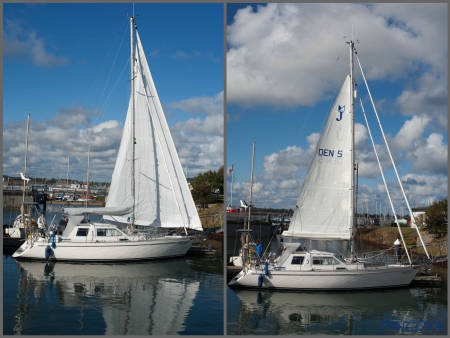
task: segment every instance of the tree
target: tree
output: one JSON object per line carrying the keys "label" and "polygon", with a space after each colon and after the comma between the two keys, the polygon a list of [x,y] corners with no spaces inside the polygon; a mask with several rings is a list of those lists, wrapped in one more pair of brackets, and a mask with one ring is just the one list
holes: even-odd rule
{"label": "tree", "polygon": [[223,165],[217,172],[215,171],[210,170],[203,173],[199,173],[191,182],[192,187],[196,188],[195,187],[200,184],[204,184],[205,183],[209,185],[211,190],[211,193],[214,193],[217,189],[219,190],[219,194],[223,194],[224,184],[224,176]]}
{"label": "tree", "polygon": [[207,204],[215,202],[217,198],[217,190],[219,194],[223,194],[224,186],[224,173],[223,166],[217,171],[209,171],[199,174],[190,182],[192,187],[192,195],[194,200],[197,205],[201,205],[202,208],[206,208]]}
{"label": "tree", "polygon": [[211,186],[206,182],[200,182],[191,190],[192,196],[197,206],[200,206],[201,210],[204,210],[208,205],[208,204],[211,200]]}
{"label": "tree", "polygon": [[428,231],[428,233],[436,235],[437,238],[441,238],[447,234],[447,223],[448,225],[447,216],[447,205],[448,207],[447,199],[437,202],[435,202],[426,210],[424,220],[424,229]]}

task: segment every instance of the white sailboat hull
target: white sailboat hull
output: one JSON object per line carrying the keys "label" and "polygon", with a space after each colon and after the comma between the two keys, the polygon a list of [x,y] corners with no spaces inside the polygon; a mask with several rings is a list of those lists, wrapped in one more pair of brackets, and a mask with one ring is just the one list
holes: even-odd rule
{"label": "white sailboat hull", "polygon": [[[187,233],[187,229],[203,231],[202,224],[180,162],[156,89],[133,17],[130,17],[132,66],[131,77],[132,89],[123,132],[105,208],[66,208],[64,213],[71,216],[63,232],[64,238],[55,238],[55,232],[47,231],[46,238],[42,238],[37,234],[31,233],[27,240],[12,256],[18,259],[27,259],[67,261],[128,261],[157,259],[181,256],[185,255],[195,240],[191,236],[176,236],[154,237],[160,235],[152,231],[156,228],[168,228]],[[114,222],[91,223],[88,215],[102,215],[104,220],[110,220]],[[147,230],[138,232],[139,226],[144,226]],[[56,239],[56,246],[52,248],[50,243]]]}
{"label": "white sailboat hull", "polygon": [[[344,290],[358,290],[400,287],[409,285],[419,271],[419,266],[414,266],[387,265],[387,266],[372,268],[363,268],[355,270],[335,271],[282,271],[270,270],[267,276],[264,275],[264,271],[255,269],[243,270],[228,284],[232,287],[240,287],[270,289],[309,290],[327,290],[331,291]],[[258,279],[261,274],[263,277],[262,285],[259,287]]]}
{"label": "white sailboat hull", "polygon": [[[144,241],[111,242],[57,242],[55,248],[51,248],[51,252],[49,260],[66,261],[128,261],[157,259],[181,256],[185,255],[194,241],[194,238],[183,236],[168,236]],[[20,259],[27,259],[46,260],[45,254],[47,246],[52,246],[46,239],[40,239],[30,246],[29,241],[25,242],[13,255],[13,258]]]}

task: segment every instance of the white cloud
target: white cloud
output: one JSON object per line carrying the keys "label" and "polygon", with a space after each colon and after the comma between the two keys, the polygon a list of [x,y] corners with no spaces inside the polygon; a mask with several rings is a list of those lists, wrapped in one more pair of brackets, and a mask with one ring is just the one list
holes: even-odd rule
{"label": "white cloud", "polygon": [[426,73],[417,80],[416,89],[405,89],[396,100],[395,105],[403,115],[410,116],[421,116],[425,119],[429,120],[433,120],[433,127],[439,130],[447,130],[447,124],[448,120],[447,111],[447,106],[448,102],[447,95],[448,91],[447,78],[439,74],[434,74]]}
{"label": "white cloud", "polygon": [[[416,77],[412,78],[410,73],[420,69],[434,78],[440,75],[440,83],[446,84],[445,74],[447,73],[446,4],[385,4],[381,5],[345,4],[294,4],[269,4],[265,6],[259,6],[256,12],[249,6],[238,11],[234,18],[234,22],[227,28],[228,53],[227,58],[227,99],[244,107],[266,104],[276,107],[285,106],[312,105],[320,99],[341,80],[336,76],[330,80],[330,73],[334,66],[336,58],[345,45],[342,37],[351,35],[352,26],[355,38],[362,42],[357,45],[358,55],[363,55],[363,66],[367,78],[372,80],[385,78],[394,79],[403,78],[420,84],[421,79]],[[442,92],[436,93],[431,88],[426,91],[426,98],[442,97]],[[419,109],[425,108],[424,100],[418,100],[415,106]],[[342,24],[344,17],[347,24]]]}
{"label": "white cloud", "polygon": [[[447,197],[447,188],[448,182],[447,177],[440,175],[426,175],[408,174],[401,177],[402,185],[411,207],[420,206],[428,206],[429,200],[441,200]],[[383,184],[379,184],[375,191],[365,185],[361,189],[360,200],[367,199],[380,202],[390,210],[390,203],[389,203],[385,187]],[[396,178],[393,182],[388,182],[388,188],[397,213],[400,213],[400,208],[403,207],[406,212],[406,203]]]}
{"label": "white cloud", "polygon": [[[348,52],[343,37],[351,35],[360,41],[356,46],[369,86],[375,84],[382,91],[389,91],[387,97],[375,98],[378,111],[387,115],[396,123],[401,119],[409,118],[400,129],[389,128],[397,133],[394,137],[386,135],[396,164],[403,172],[407,171],[436,187],[436,196],[446,197],[447,153],[447,66],[448,62],[447,45],[447,4],[297,4],[293,3],[279,4],[272,3],[238,10],[233,21],[227,28],[227,99],[229,103],[240,107],[239,113],[231,116],[236,120],[240,118],[239,114],[250,114],[260,107],[272,107],[274,115],[286,108],[313,106],[322,100],[329,99],[333,91],[342,84],[340,63],[346,75],[348,68]],[[285,146],[278,151],[265,156],[263,172],[257,177],[264,187],[260,191],[271,195],[271,204],[284,207],[297,198],[300,187],[300,175],[306,167],[310,158],[311,146],[317,144],[308,140],[310,147],[304,149],[293,146]],[[355,123],[356,160],[359,164],[359,178],[371,182],[381,174],[366,127]],[[392,179],[392,164],[384,144],[376,144],[379,159],[388,179]],[[361,184],[361,193],[369,200],[386,200],[377,189]],[[415,190],[420,201],[433,192],[413,185],[411,181],[405,184],[409,194]],[[362,85],[357,64],[355,59],[357,83]],[[237,184],[238,192],[246,192],[242,184]],[[377,134],[374,142],[382,142],[376,130],[371,130]],[[393,196],[397,202],[401,196],[396,192]],[[391,90],[394,86],[400,89]]]}
{"label": "white cloud", "polygon": [[309,143],[308,149],[302,149],[301,147],[293,146],[289,146],[277,153],[273,153],[264,157],[264,169],[260,176],[266,180],[274,180],[299,178],[300,171],[306,169],[315,150],[317,142],[318,142],[320,135],[316,133],[313,133],[306,138]]}
{"label": "white cloud", "polygon": [[184,121],[179,121],[170,128],[181,162],[184,167],[188,167],[188,175],[191,177],[201,172],[208,170],[217,170],[224,164],[224,139],[223,135],[224,127],[223,100],[223,91],[212,97],[207,97],[193,98],[169,103],[165,106],[170,110],[177,109],[188,113],[189,118]]}
{"label": "white cloud", "polygon": [[96,133],[100,132],[105,129],[117,128],[118,127],[121,125],[118,121],[112,120],[108,121],[106,121],[99,124],[93,127],[93,132]]}
{"label": "white cloud", "polygon": [[38,37],[37,32],[24,28],[19,21],[5,19],[5,26],[3,38],[3,50],[5,55],[17,58],[23,58],[37,66],[47,68],[65,65],[69,61],[66,57],[54,55],[56,54],[50,51],[50,46],[46,44],[45,38]]}
{"label": "white cloud", "polygon": [[[80,107],[61,108],[55,116],[42,123],[31,120],[30,133],[28,170],[33,177],[49,177],[49,169],[53,167],[52,176],[65,178],[67,174],[67,158],[70,157],[70,178],[81,180],[85,179],[87,164],[88,147],[90,143],[91,179],[99,181],[110,181],[114,167],[123,129],[123,123],[115,120],[107,120],[96,125],[91,121],[96,121],[98,116],[97,111]],[[198,110],[192,109],[194,117],[170,127],[181,162],[184,167],[188,167],[189,177],[208,170],[218,170],[223,164],[223,104],[221,100],[222,95],[218,94],[215,98],[201,98],[205,102],[215,102],[210,104],[211,111],[202,118],[198,116]],[[24,161],[26,125],[25,121],[10,123],[4,126],[3,135],[3,174],[16,175],[23,170]],[[196,99],[189,99],[185,102],[194,102]]]}
{"label": "white cloud", "polygon": [[433,133],[427,138],[425,143],[417,145],[412,151],[408,153],[408,157],[412,160],[415,169],[420,172],[425,173],[441,174],[446,175],[448,171],[448,161],[447,144],[443,144],[443,135],[441,134]]}
{"label": "white cloud", "polygon": [[359,123],[355,123],[355,144],[358,151],[358,146],[366,143],[368,139],[369,136],[368,131],[366,127]]}
{"label": "white cloud", "polygon": [[192,98],[169,103],[165,107],[169,109],[179,109],[188,112],[192,115],[197,116],[223,116],[223,92],[219,92],[215,97],[206,97]]}
{"label": "white cloud", "polygon": [[173,54],[173,58],[178,59],[189,59],[199,57],[201,56],[201,53],[197,52],[192,52],[178,51]]}
{"label": "white cloud", "polygon": [[411,120],[407,120],[399,131],[395,137],[393,141],[393,145],[399,150],[411,150],[415,148],[415,141],[421,139],[426,126],[429,122],[429,118],[422,116],[413,116]]}
{"label": "white cloud", "polygon": [[199,133],[215,135],[223,135],[223,117],[211,117],[209,116],[204,119],[198,118],[190,119],[185,122],[178,122],[176,126],[172,129],[175,131],[182,131],[188,133]]}
{"label": "white cloud", "polygon": [[429,197],[432,196],[438,200],[442,200],[443,198],[447,198],[447,190],[448,182],[447,177],[442,176],[438,175],[426,175],[408,174],[402,177],[402,183],[404,186],[408,197],[413,205],[413,207],[416,203],[420,205],[426,205],[423,203],[427,202]]}
{"label": "white cloud", "polygon": [[[182,165],[189,168],[189,176],[191,177],[201,172],[209,170],[218,170],[224,162],[223,124],[223,119],[216,117],[208,117],[204,120],[198,119],[190,119],[184,123],[179,121],[175,126],[171,128],[171,131]],[[218,126],[222,126],[220,131]]]}

